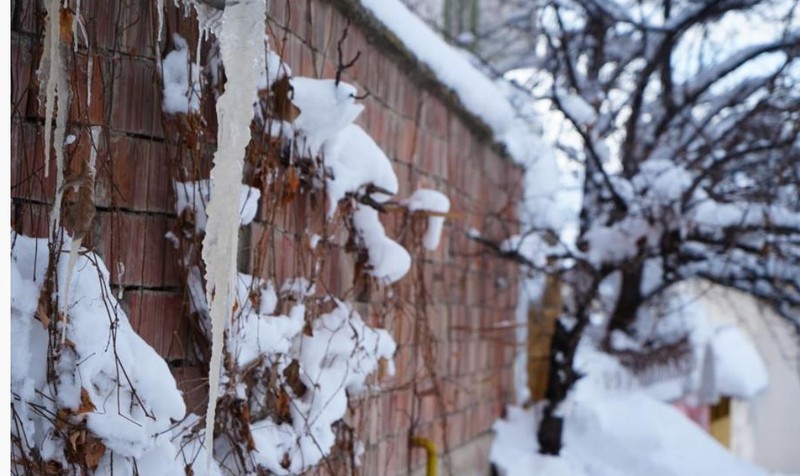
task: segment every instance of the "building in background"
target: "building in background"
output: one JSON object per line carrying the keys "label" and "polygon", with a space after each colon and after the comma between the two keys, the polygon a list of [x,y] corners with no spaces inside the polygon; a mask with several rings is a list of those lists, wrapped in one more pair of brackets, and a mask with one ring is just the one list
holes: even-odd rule
{"label": "building in background", "polygon": [[471,51],[499,70],[505,71],[526,63],[531,54],[535,54],[535,48],[538,38],[533,6],[539,0],[403,0],[409,8],[440,32],[449,41]]}
{"label": "building in background", "polygon": [[798,336],[792,326],[773,311],[751,297],[736,291],[712,286],[702,293],[701,302],[712,321],[724,325],[735,325],[744,332],[754,345],[764,362],[769,374],[769,384],[760,396],[748,401],[731,399],[727,419],[724,410],[718,413],[724,423],[719,422],[716,429],[712,418],[712,432],[717,431],[729,434],[730,449],[738,456],[773,471],[792,473],[800,473],[800,453],[797,446],[800,441],[800,412],[796,409],[800,401],[800,351],[797,344]]}

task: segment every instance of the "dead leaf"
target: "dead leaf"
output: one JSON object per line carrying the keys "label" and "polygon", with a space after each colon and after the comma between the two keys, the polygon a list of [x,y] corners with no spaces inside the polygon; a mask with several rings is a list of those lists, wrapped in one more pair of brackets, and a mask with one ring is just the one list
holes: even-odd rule
{"label": "dead leaf", "polygon": [[300,366],[299,361],[293,359],[283,372],[283,375],[287,384],[295,396],[299,398],[304,396],[307,390],[307,389],[300,376]]}
{"label": "dead leaf", "polygon": [[85,438],[85,434],[84,430],[73,431],[69,436],[68,439],[71,448],[73,452],[77,452],[78,446],[83,443],[83,441]]}
{"label": "dead leaf", "polygon": [[389,374],[389,361],[385,358],[379,358],[379,365],[378,380],[381,381],[385,379]]}
{"label": "dead leaf", "polygon": [[283,389],[279,389],[276,401],[276,408],[277,418],[279,422],[291,421],[291,399],[287,392],[286,393]]}
{"label": "dead leaf", "polygon": [[52,460],[50,460],[45,463],[44,467],[44,471],[46,475],[62,475],[62,466],[60,462]]}
{"label": "dead leaf", "polygon": [[282,196],[281,200],[282,204],[286,204],[294,200],[296,196],[299,189],[300,183],[300,178],[297,172],[294,168],[289,168],[286,173],[286,177],[284,182],[285,186],[283,190]]}
{"label": "dead leaf", "polygon": [[69,44],[71,44],[72,40],[72,36],[73,14],[69,9],[63,8],[60,11],[59,19],[59,23],[60,37],[62,42]]}
{"label": "dead leaf", "polygon": [[288,453],[284,453],[283,457],[280,464],[284,469],[288,469],[289,468],[291,464],[291,460]]}
{"label": "dead leaf", "polygon": [[87,390],[82,387],[81,390],[81,394],[80,398],[81,402],[77,410],[77,414],[79,415],[92,412],[96,410],[96,406],[92,402]]}
{"label": "dead leaf", "polygon": [[48,317],[44,302],[40,302],[37,311],[37,316],[46,331],[48,329],[51,321]]}
{"label": "dead leaf", "polygon": [[56,421],[55,425],[57,429],[61,430],[69,423],[69,419],[72,414],[71,410],[67,408],[63,408],[58,410],[56,417]]}
{"label": "dead leaf", "polygon": [[98,439],[94,437],[89,437],[84,449],[84,461],[87,466],[93,470],[97,468],[100,460],[103,456],[106,450],[105,445]]}
{"label": "dead leaf", "polygon": [[273,96],[273,112],[278,119],[289,122],[293,122],[299,115],[301,111],[291,102],[291,97],[293,90],[290,80],[286,75],[279,80],[274,82],[272,86]]}

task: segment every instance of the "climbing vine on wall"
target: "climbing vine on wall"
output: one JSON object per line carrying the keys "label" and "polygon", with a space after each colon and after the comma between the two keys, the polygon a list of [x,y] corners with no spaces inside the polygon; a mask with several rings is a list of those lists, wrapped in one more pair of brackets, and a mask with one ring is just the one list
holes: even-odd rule
{"label": "climbing vine on wall", "polygon": [[[93,121],[90,116],[93,95],[92,42],[77,3],[47,2],[39,82],[45,109],[45,150],[53,152],[55,168],[34,169],[30,175],[55,174],[54,195],[44,198],[52,213],[46,239],[15,234],[12,255],[12,324],[18,352],[34,358],[12,365],[14,467],[17,474],[221,474],[298,474],[322,463],[331,473],[356,472],[362,452],[354,398],[368,400],[382,378],[393,373],[394,338],[380,326],[401,318],[415,318],[419,345],[430,349],[421,356],[435,387],[435,341],[429,331],[424,304],[413,304],[425,292],[423,271],[410,277],[412,292],[400,292],[397,284],[410,270],[412,255],[436,248],[450,205],[444,194],[422,189],[404,201],[395,198],[399,186],[390,162],[375,141],[353,121],[363,110],[358,91],[341,78],[359,57],[343,58],[347,27],[341,33],[338,70],[333,78],[299,78],[281,61],[280,36],[224,33],[225,20],[235,18],[265,24],[263,0],[254,0],[220,12],[210,4],[186,1],[179,9],[181,34],[165,19],[163,2],[156,2],[153,33],[159,64],[163,128],[172,146],[168,158],[177,223],[162,237],[175,251],[189,331],[183,364],[193,363],[205,372],[218,368],[206,422],[196,401],[188,409],[166,362],[135,333],[122,306],[125,262],[108,269],[109,257],[96,254],[96,189],[101,184],[115,190],[109,120]],[[246,64],[237,65],[236,51],[244,43],[263,54],[248,81],[238,82]],[[235,189],[220,192],[218,163],[241,162]],[[227,282],[224,271],[209,281],[209,262],[215,255],[229,260],[237,270]],[[223,281],[230,290],[222,321],[212,318]],[[387,235],[379,215],[402,221],[400,238]],[[221,233],[236,237],[239,247],[222,246]],[[99,206],[113,217],[116,194]],[[233,231],[217,223],[215,215],[232,217]],[[225,96],[239,91],[238,105],[226,105]],[[67,114],[71,105],[84,112],[77,120]],[[125,237],[118,246],[127,246],[141,237]],[[240,146],[224,145],[234,135]],[[108,120],[114,108],[106,101]]]}

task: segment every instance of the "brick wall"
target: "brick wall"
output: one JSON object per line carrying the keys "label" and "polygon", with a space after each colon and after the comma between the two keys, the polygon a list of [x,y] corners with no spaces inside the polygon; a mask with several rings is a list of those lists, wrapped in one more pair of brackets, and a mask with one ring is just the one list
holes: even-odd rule
{"label": "brick wall", "polygon": [[[496,239],[515,231],[515,204],[520,193],[521,173],[493,143],[485,125],[464,110],[457,99],[366,13],[348,0],[272,1],[268,28],[274,45],[297,76],[333,78],[337,63],[337,43],[350,19],[349,34],[342,44],[347,59],[360,51],[360,59],[342,77],[369,96],[362,101],[367,108],[357,121],[392,159],[403,198],[422,185],[445,193],[453,204],[439,249],[427,253],[412,239],[424,221],[392,212],[382,217],[388,233],[411,250],[415,260],[409,274],[390,291],[355,275],[355,259],[345,248],[343,235],[309,254],[306,229],[316,230],[324,224],[325,202],[320,192],[303,191],[277,208],[266,193],[256,222],[242,231],[240,268],[280,282],[307,273],[316,259],[323,267],[317,288],[359,303],[356,308],[373,324],[386,326],[397,339],[396,376],[381,378],[384,391],[362,398],[351,418],[366,446],[361,474],[396,474],[423,465],[424,451],[408,447],[409,436],[426,436],[453,453],[486,436],[505,404],[512,400],[513,321],[516,298],[516,267],[485,252],[465,235],[473,227]],[[86,240],[105,260],[133,327],[170,363],[194,411],[202,412],[204,374],[189,349],[188,308],[176,252],[163,235],[178,228],[171,181],[209,177],[216,122],[212,101],[205,101],[203,112],[207,134],[191,145],[181,138],[181,123],[162,117],[158,56],[168,49],[167,37],[177,31],[193,44],[198,36],[196,25],[168,3],[162,42],[156,41],[158,20],[155,2],[82,1],[90,49],[82,43],[71,59],[73,96],[68,131],[78,139],[66,149],[74,171],[89,152],[90,126],[102,127],[96,192],[98,209],[93,235]],[[54,195],[54,166],[47,180],[43,174],[43,108],[38,107],[36,77],[41,45],[42,19],[34,0],[16,0],[12,6],[12,227],[27,234],[45,237],[48,206]],[[92,74],[91,105],[86,101],[87,75]],[[480,475],[489,468],[475,468]]]}

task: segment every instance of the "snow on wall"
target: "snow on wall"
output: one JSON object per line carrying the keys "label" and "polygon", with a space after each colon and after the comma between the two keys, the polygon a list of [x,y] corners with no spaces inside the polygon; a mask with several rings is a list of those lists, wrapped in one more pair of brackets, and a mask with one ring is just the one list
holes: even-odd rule
{"label": "snow on wall", "polygon": [[428,218],[428,225],[422,241],[424,247],[429,250],[434,250],[438,247],[442,232],[445,220],[444,214],[448,213],[450,209],[450,201],[447,196],[438,191],[427,189],[417,189],[411,196],[401,202],[411,212],[421,211],[426,212],[432,212]]}
{"label": "snow on wall", "polygon": [[374,14],[388,29],[394,33],[417,58],[431,69],[442,84],[454,90],[467,110],[485,122],[494,133],[497,140],[506,146],[511,157],[520,164],[529,164],[539,136],[524,119],[520,118],[504,92],[485,74],[472,65],[466,57],[450,46],[398,0],[361,0],[362,4]]}
{"label": "snow on wall", "polygon": [[[135,293],[131,293],[126,296],[127,304],[131,305],[131,312],[135,312],[143,318],[139,321],[134,320],[143,330],[142,335],[147,339],[152,339],[153,345],[163,350],[165,357],[168,352],[173,359],[177,355],[165,349],[168,342],[162,339],[164,332],[171,332],[165,329],[167,322],[152,322],[162,315],[167,315],[170,311],[161,308],[163,303],[168,299],[174,298],[170,291],[163,291],[167,289],[173,289],[182,283],[175,283],[176,277],[168,273],[163,273],[163,266],[170,266],[168,254],[166,262],[157,259],[158,263],[151,263],[152,259],[138,265],[135,261],[127,261],[129,251],[135,253],[153,253],[154,248],[156,253],[160,253],[159,249],[151,247],[151,243],[157,243],[157,239],[172,225],[164,223],[169,222],[169,218],[161,219],[160,216],[148,222],[147,243],[146,247],[136,247],[131,244],[130,249],[125,242],[122,255],[110,254],[114,252],[107,241],[100,243],[98,251],[102,256],[118,256],[123,262],[110,263],[109,267],[113,267],[110,278],[116,284],[122,284],[126,286],[142,286],[153,287],[154,291],[145,290],[140,295],[152,300],[153,306],[159,306],[158,315],[148,315],[148,308],[136,301]],[[126,207],[130,206],[130,214],[127,209],[119,212],[120,221],[123,225],[122,229],[123,237],[127,230],[137,231],[141,229],[130,224],[134,222],[134,212],[149,211],[154,211],[162,213],[171,211],[171,204],[169,199],[171,190],[174,185],[173,178],[166,174],[159,173],[164,168],[155,168],[153,164],[173,153],[156,147],[153,160],[148,156],[146,160],[130,161],[123,161],[118,164],[126,171],[130,170],[132,175],[138,177],[142,170],[149,170],[149,187],[145,194],[141,193],[144,181],[132,184],[134,195],[130,198],[126,193],[125,201]],[[125,139],[125,144],[129,143],[134,146],[145,145],[156,142],[140,136],[132,137],[136,134],[141,134],[144,130],[148,136],[152,133],[152,137],[161,137],[162,132],[156,118],[155,127],[151,122],[147,122],[152,114],[152,109],[146,108],[147,117],[143,118],[141,112],[135,108],[131,107],[130,101],[126,99],[130,96],[135,96],[138,102],[140,97],[145,101],[158,102],[147,96],[152,88],[152,84],[149,80],[151,76],[146,76],[157,70],[152,66],[158,63],[152,59],[131,50],[131,55],[136,59],[132,62],[134,69],[139,72],[139,66],[145,65],[150,68],[150,73],[143,75],[148,79],[148,83],[145,88],[132,87],[128,95],[118,95],[120,90],[113,91],[120,100],[110,105],[115,114],[121,113],[130,115],[131,120],[117,125],[121,131],[130,132],[132,136]],[[245,333],[243,346],[251,350],[255,349],[263,354],[273,345],[263,339],[262,326],[264,320],[268,318],[293,317],[291,309],[283,309],[279,314],[273,309],[271,313],[268,306],[256,312],[249,313],[249,319],[258,325],[248,324],[247,329],[257,329],[253,334]],[[445,188],[441,190],[450,190],[469,188],[475,186],[468,183],[463,171],[469,172],[482,169],[482,165],[471,154],[466,154],[465,141],[453,139],[456,146],[461,152],[463,160],[459,169],[450,178],[444,177]],[[181,459],[174,461],[166,461],[167,453],[174,457],[175,452],[165,446],[163,452],[160,448],[148,453],[147,462],[139,465],[139,469],[147,474],[178,474],[183,468],[177,469],[176,465]],[[482,429],[487,427],[487,423],[497,406],[495,397],[490,401],[476,401],[477,396],[470,396],[474,408],[468,410],[459,409],[458,418],[464,418],[468,416],[460,410],[468,411],[470,417],[480,421],[479,425]],[[366,126],[380,144],[385,147],[386,153],[395,161],[399,161],[404,167],[414,159],[404,152],[394,150],[393,144],[389,144],[385,136],[378,133],[374,122],[377,118],[373,116],[366,121]],[[191,301],[193,305],[197,304],[195,311],[202,313],[205,299],[203,281],[197,269],[195,269],[189,284],[193,288]],[[495,165],[497,170],[505,171],[506,162],[486,145],[481,138],[479,147],[482,152],[476,155],[484,154]],[[369,198],[363,195],[368,189],[362,185],[377,182],[373,180],[348,189],[345,194],[357,195],[361,199],[370,198],[377,201],[386,197],[376,192],[371,192]],[[193,458],[197,457],[197,461],[203,462],[206,458],[200,447],[194,447],[190,444],[182,451],[184,455]],[[316,253],[326,253],[329,247],[337,245],[327,236],[321,239],[313,240],[319,245]],[[491,284],[493,278],[479,275],[470,271],[465,282]],[[461,197],[460,202],[467,203],[470,210],[475,210],[475,213],[480,213],[491,205],[487,203],[473,203],[471,198],[465,200]],[[119,472],[125,473],[131,467],[126,465],[121,457],[114,457],[114,468]],[[202,20],[204,25],[216,25],[219,18],[214,17],[213,11],[203,10],[206,20]],[[384,112],[385,104],[371,99],[364,102],[376,111]],[[454,308],[453,316],[463,321],[466,314],[463,309],[466,305],[460,304]],[[389,234],[393,236],[397,229],[395,225],[396,220],[388,221],[383,235]],[[300,66],[300,61],[291,63],[303,74],[312,75],[313,71],[308,70],[307,65]],[[397,131],[397,139],[408,141],[409,131],[405,127]],[[459,435],[452,441],[456,446],[473,435],[469,432],[464,432],[463,436]],[[489,354],[483,361],[492,363],[490,365],[498,368],[504,366],[497,363],[497,359]],[[432,175],[436,172],[425,163],[420,170],[423,174]],[[90,31],[90,36],[94,36],[93,29],[96,22],[92,22],[91,11],[88,16],[89,20],[87,24]],[[181,238],[173,233],[169,239],[172,243],[166,242],[166,246],[172,246],[175,242],[179,243]],[[400,188],[404,188],[409,181],[407,176],[400,175]],[[455,120],[465,131],[460,133],[465,136],[469,136],[469,129],[459,120]],[[140,32],[145,30],[139,24],[129,26],[132,32]],[[353,79],[353,84],[358,84],[363,87],[365,79],[362,77]],[[202,464],[197,464],[193,469],[196,474],[203,474]],[[107,59],[105,50],[98,48],[98,58]],[[177,446],[181,446],[185,443],[192,443],[188,441],[177,439],[172,442]],[[408,83],[408,87],[413,86],[413,82],[407,77],[395,78]],[[336,175],[332,173],[325,178],[332,183],[336,182]],[[492,312],[496,315],[502,314],[502,310],[494,308],[486,312]],[[440,103],[433,99],[432,105],[445,109],[447,108]],[[420,138],[430,136],[429,131],[420,131]],[[100,105],[102,96],[94,95],[95,103]],[[235,209],[235,199],[230,196],[231,210]],[[129,46],[130,39],[127,35],[123,42],[124,46]],[[318,288],[323,288],[331,283],[319,282]],[[253,341],[259,341],[257,345],[247,340],[251,337],[256,337]],[[293,126],[286,127],[288,123],[284,123],[284,135],[287,129],[291,130]],[[307,287],[298,281],[297,289]],[[405,441],[400,442],[398,437],[396,445],[405,445]],[[483,178],[479,177],[473,182],[482,183]],[[285,345],[285,341],[281,340],[281,344],[276,344],[277,348]],[[392,461],[392,465],[404,464],[404,462]],[[215,466],[211,465],[210,474],[214,474]],[[115,229],[112,233],[115,242],[117,235]],[[164,91],[158,90],[152,92],[162,95]],[[396,176],[385,175],[388,181]],[[240,274],[237,279],[242,280],[247,278]],[[127,272],[119,271],[114,270],[121,270],[125,267],[129,268]],[[195,300],[196,295],[204,298],[201,300]],[[167,2],[166,8],[169,9],[172,2]],[[103,219],[103,210],[97,213]],[[376,218],[372,224],[381,224]],[[384,184],[381,188],[386,189],[392,189]],[[374,85],[370,92],[375,95]],[[154,75],[153,80],[158,81],[158,77]],[[144,194],[147,200],[140,200]],[[161,271],[153,271],[157,266]],[[194,426],[190,421],[186,426]],[[147,35],[138,35],[139,38],[143,38]],[[338,285],[333,277],[334,286]],[[107,105],[109,96],[105,96]],[[184,67],[192,68],[187,63]],[[77,139],[79,146],[82,139]],[[262,296],[269,294],[266,290]],[[132,38],[138,36],[131,33]],[[362,57],[362,62],[366,60],[366,57]],[[148,25],[149,30],[154,25]],[[97,88],[103,94],[109,91],[101,91]],[[158,167],[164,167],[162,162]],[[155,228],[149,225],[155,223]],[[287,329],[286,334],[292,334]],[[195,45],[188,45],[189,49]],[[89,75],[89,82],[93,76]],[[262,303],[269,300],[262,299]],[[456,343],[456,347],[463,344]],[[177,428],[173,435],[177,435]],[[201,431],[200,438],[204,436]],[[178,375],[183,371],[178,370]],[[374,456],[369,456],[370,461]],[[242,302],[241,296],[238,302]],[[208,312],[207,306],[204,312]],[[185,68],[186,72],[191,70]],[[269,339],[273,338],[271,333]],[[112,46],[106,45],[109,49]],[[104,200],[105,196],[99,199]],[[196,456],[199,450],[200,455]],[[272,81],[268,77],[267,81]],[[208,96],[203,99],[208,100]],[[357,106],[353,100],[353,105]],[[509,167],[509,172],[513,172]],[[441,183],[437,179],[437,184]],[[204,200],[200,200],[201,205]],[[346,271],[341,274],[346,275]],[[158,116],[158,110],[155,115]],[[156,175],[152,174],[154,170]],[[27,225],[18,225],[22,227]],[[257,313],[257,319],[254,318]],[[155,232],[151,233],[154,228]],[[255,355],[254,351],[251,355]]]}
{"label": "snow on wall", "polygon": [[[366,378],[377,370],[381,360],[391,361],[397,345],[387,331],[368,327],[358,314],[345,303],[337,301],[336,306],[331,312],[322,315],[313,322],[311,336],[305,335],[297,327],[291,349],[284,358],[284,366],[292,357],[298,360],[302,369],[301,379],[308,390],[302,397],[295,399],[292,408],[292,423],[277,424],[270,419],[253,422],[252,433],[258,450],[254,455],[256,462],[273,473],[281,475],[299,474],[316,465],[329,453],[336,440],[332,425],[343,417],[347,410],[348,394],[353,395],[363,392]],[[290,465],[281,464],[288,460]]]}
{"label": "snow on wall", "polygon": [[386,231],[378,218],[378,213],[375,209],[362,205],[356,205],[356,209],[353,215],[353,224],[362,244],[366,249],[369,256],[369,267],[366,271],[377,278],[390,283],[397,281],[405,275],[411,267],[411,257],[406,249],[386,235]]}
{"label": "snow on wall", "polygon": [[[213,190],[213,183],[207,180],[190,182],[175,182],[174,186],[176,194],[175,211],[180,216],[185,210],[191,210],[194,214],[195,233],[205,232],[207,221],[206,205],[210,202]],[[257,212],[259,200],[261,196],[260,190],[246,185],[241,185],[239,204],[240,225],[244,226],[252,222]]]}
{"label": "snow on wall", "polygon": [[[379,187],[386,192],[392,195],[398,193],[398,181],[389,159],[371,137],[360,127],[354,124],[350,124],[345,127],[329,141],[324,144],[323,150],[325,167],[329,170],[330,175],[326,180],[328,199],[328,217],[334,214],[339,201],[344,198],[347,193],[356,193],[362,191],[364,187],[371,185]],[[384,202],[392,196],[381,192],[370,193],[371,198],[379,202]]]}
{"label": "snow on wall", "polygon": [[[88,430],[104,444],[106,449],[97,474],[111,474],[108,470],[112,451],[121,465],[130,465],[133,460],[143,461],[160,452],[176,454],[177,450],[168,436],[174,421],[181,420],[186,411],[183,399],[164,360],[132,330],[127,317],[109,288],[109,273],[103,261],[96,254],[86,251],[78,255],[70,285],[69,302],[61,304],[67,313],[66,338],[69,345],[56,362],[59,377],[52,385],[47,378],[47,332],[41,322],[34,318],[47,260],[41,257],[42,250],[47,250],[47,241],[15,234],[11,260],[11,284],[14,298],[11,304],[12,353],[14,357],[11,370],[12,392],[18,396],[14,406],[23,424],[24,436],[32,447],[40,449],[44,457],[55,459],[67,467],[61,440],[50,437],[46,430],[50,425],[47,414],[35,411],[32,405],[37,405],[54,414],[64,408],[74,411],[73,423],[83,420]],[[66,286],[66,262],[62,260],[58,267],[57,274],[60,285]],[[72,244],[65,243],[64,251]]]}
{"label": "snow on wall", "polygon": [[317,79],[301,77],[295,77],[290,80],[293,91],[292,102],[301,112],[293,123],[297,131],[301,133],[300,139],[303,143],[301,152],[313,156],[319,153],[322,146],[328,141],[333,139],[363,111],[364,106],[355,103],[356,89],[351,85],[341,82],[337,84],[333,79]]}
{"label": "snow on wall", "polygon": [[174,50],[167,54],[162,63],[163,98],[162,107],[163,111],[168,114],[184,113],[182,114],[196,113],[200,109],[201,91],[199,79],[200,72],[196,65],[189,61],[189,48],[185,39],[175,32],[173,38]]}

